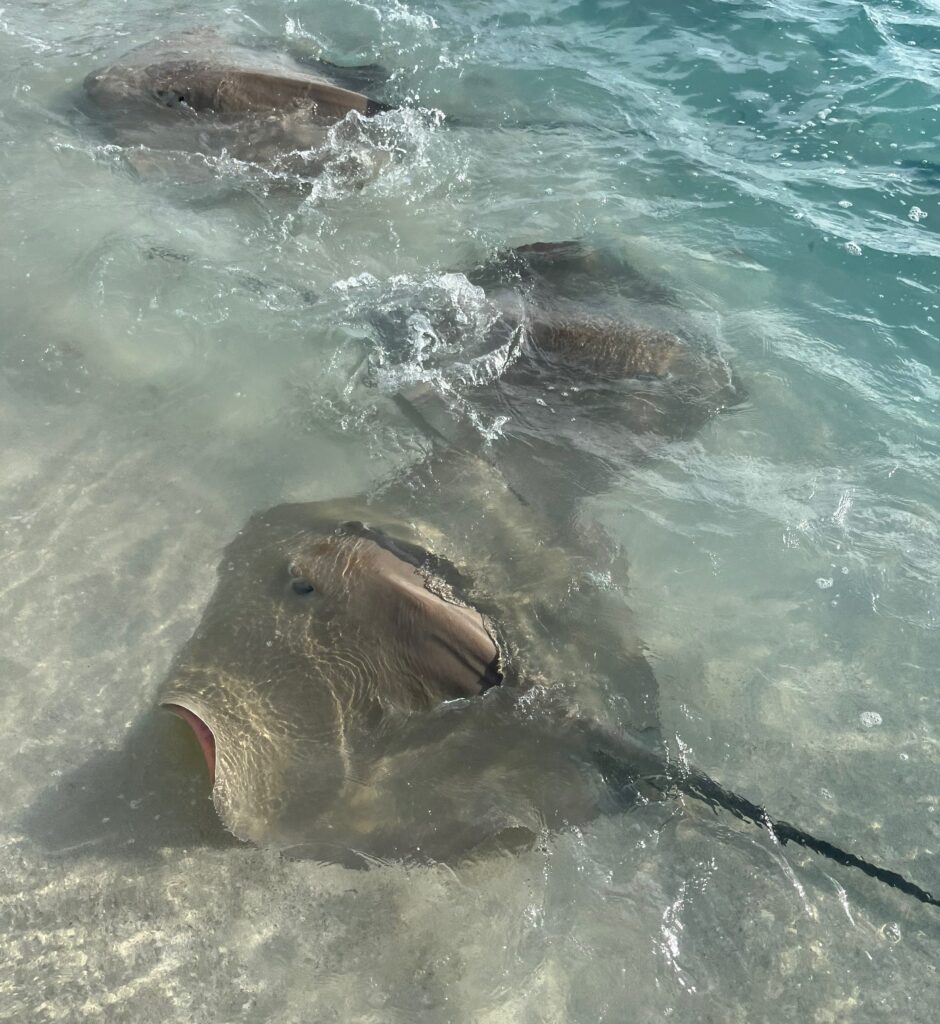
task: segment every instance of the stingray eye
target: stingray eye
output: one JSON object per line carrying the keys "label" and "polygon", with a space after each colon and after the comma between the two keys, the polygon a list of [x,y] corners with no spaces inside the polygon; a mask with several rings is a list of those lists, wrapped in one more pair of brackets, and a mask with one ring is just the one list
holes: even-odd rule
{"label": "stingray eye", "polygon": [[187,93],[174,89],[156,89],[155,94],[159,102],[168,107],[174,107],[182,105],[189,105],[189,99]]}
{"label": "stingray eye", "polygon": [[291,577],[291,587],[294,592],[300,595],[306,595],[314,592],[316,588],[309,580],[304,577],[301,567],[293,562],[288,567],[288,572]]}

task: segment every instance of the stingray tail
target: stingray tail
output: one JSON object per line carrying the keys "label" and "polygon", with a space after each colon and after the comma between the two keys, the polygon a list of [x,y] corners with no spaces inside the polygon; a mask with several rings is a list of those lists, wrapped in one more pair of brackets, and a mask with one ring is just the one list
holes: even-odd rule
{"label": "stingray tail", "polygon": [[940,900],[899,873],[879,866],[786,822],[772,818],[764,808],[728,790],[700,771],[687,769],[667,760],[663,754],[651,748],[639,737],[617,736],[605,729],[579,718],[576,726],[586,734],[596,763],[609,785],[633,799],[651,789],[664,796],[681,793],[707,804],[716,812],[721,809],[764,830],[783,847],[790,841],[844,866],[856,868],[871,877],[926,904],[940,907]]}
{"label": "stingray tail", "polygon": [[674,775],[673,784],[684,793],[711,806],[715,811],[719,808],[729,811],[741,820],[750,822],[765,830],[782,846],[791,841],[841,865],[856,868],[869,876],[926,904],[940,907],[940,900],[900,874],[872,863],[825,840],[818,838],[787,822],[774,819],[760,806],[724,788],[701,772],[694,771],[683,776]]}

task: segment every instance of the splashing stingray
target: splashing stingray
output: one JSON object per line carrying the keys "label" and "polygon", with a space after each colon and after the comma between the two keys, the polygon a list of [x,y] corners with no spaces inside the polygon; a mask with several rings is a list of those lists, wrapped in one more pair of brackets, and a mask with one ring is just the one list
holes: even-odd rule
{"label": "splashing stingray", "polygon": [[653,279],[612,250],[579,241],[533,243],[502,251],[465,275],[446,275],[442,280],[463,282],[463,292],[403,293],[365,313],[376,349],[365,363],[365,382],[406,399],[401,408],[426,433],[490,460],[543,516],[556,520],[573,514],[578,499],[604,491],[623,469],[645,460],[673,441],[691,438],[722,411],[743,408],[748,394],[738,375],[716,347],[703,339],[675,291],[667,283]]}
{"label": "splashing stingray", "polygon": [[226,41],[213,30],[199,29],[176,33],[131,51],[114,63],[90,73],[84,80],[87,113],[126,149],[176,151],[230,157],[299,174],[318,173],[327,158],[321,151],[328,139],[331,127],[351,113],[367,119],[391,108],[358,90],[378,82],[382,71],[375,66],[343,67],[320,61],[299,62],[283,54],[255,50]]}

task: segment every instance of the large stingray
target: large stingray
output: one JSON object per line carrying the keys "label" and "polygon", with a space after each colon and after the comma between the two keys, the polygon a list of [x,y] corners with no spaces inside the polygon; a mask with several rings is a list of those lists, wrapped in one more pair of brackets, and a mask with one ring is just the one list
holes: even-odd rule
{"label": "large stingray", "polygon": [[[604,719],[601,709],[626,700],[637,719],[655,722],[656,683],[616,596],[589,584],[589,562],[558,547],[489,465],[451,452],[445,461],[433,459],[374,498],[282,505],[254,516],[223,554],[216,593],[160,691],[159,702],[190,722],[207,757],[217,811],[235,836],[321,859],[361,865],[384,859],[447,860],[533,844],[548,831],[626,808],[633,802],[683,792],[768,829],[780,843],[796,842],[936,906],[940,901],[907,880],[766,814],[760,807],[727,791],[702,773],[669,762],[657,741],[655,726],[641,734]],[[570,632],[559,626],[569,619],[581,619]]]}
{"label": "large stingray", "polygon": [[322,61],[311,61],[303,65],[282,54],[253,50],[224,40],[218,33],[203,29],[176,33],[133,50],[114,63],[89,74],[83,83],[89,111],[122,146],[182,151],[212,156],[224,153],[231,157],[306,174],[318,171],[325,157],[320,153],[331,127],[352,111],[367,118],[390,108],[359,91],[362,85],[378,78],[376,67],[344,68]]}
{"label": "large stingray", "polygon": [[[516,694],[549,677],[571,702],[601,714],[600,690],[586,683],[585,664],[615,687],[633,722],[651,727],[656,724],[655,683],[618,596],[592,587],[588,557],[559,545],[490,467],[473,457],[450,453],[445,460],[433,459],[373,497],[282,506],[253,517],[224,553],[219,588],[160,693],[160,702],[186,711],[215,767],[214,801],[224,822],[239,836],[336,858],[411,856],[451,857],[509,834],[538,835],[543,828],[592,817],[601,787],[596,771],[581,776],[576,757],[569,763],[535,730],[518,734],[516,701],[478,695],[493,688]],[[590,620],[594,631],[558,630],[559,618]],[[493,597],[512,594],[505,609]]]}

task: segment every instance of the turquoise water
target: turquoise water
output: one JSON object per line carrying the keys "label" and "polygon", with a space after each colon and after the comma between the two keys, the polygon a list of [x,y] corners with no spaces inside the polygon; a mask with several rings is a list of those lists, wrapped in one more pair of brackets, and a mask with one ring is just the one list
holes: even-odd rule
{"label": "turquoise water", "polygon": [[[459,272],[499,246],[582,237],[675,289],[690,323],[734,365],[750,392],[747,404],[641,460],[624,459],[612,484],[580,509],[623,541],[630,563],[627,593],[662,688],[664,723],[672,750],[783,817],[940,890],[940,744],[938,738],[940,407],[940,8],[928,0],[867,4],[836,0],[700,2],[312,3],[165,4],[53,0],[0,8],[0,310],[0,443],[3,447],[0,680],[2,1015],[24,1020],[347,1021],[934,1021],[940,1000],[937,911],[694,808],[643,810],[555,838],[546,851],[458,870],[387,867],[363,873],[284,860],[220,840],[194,764],[179,770],[176,792],[155,792],[129,754],[126,785],[105,767],[145,724],[157,685],[211,593],[219,551],[252,511],[280,502],[356,494],[412,460],[418,442],[359,378],[376,306],[436,311],[473,327],[474,296]],[[402,107],[367,124],[345,123],[327,141],[327,173],[302,182],[222,153],[208,157],[106,135],[77,102],[84,74],[160,33],[206,25],[253,46],[387,68],[382,97]],[[463,410],[482,431],[500,431],[468,395]]]}

